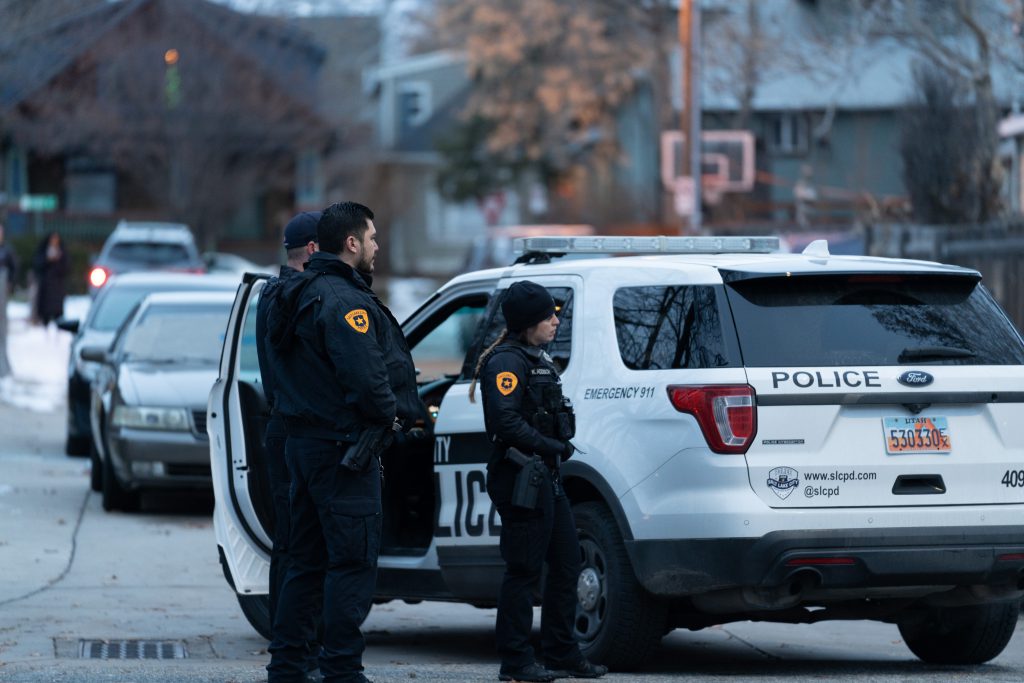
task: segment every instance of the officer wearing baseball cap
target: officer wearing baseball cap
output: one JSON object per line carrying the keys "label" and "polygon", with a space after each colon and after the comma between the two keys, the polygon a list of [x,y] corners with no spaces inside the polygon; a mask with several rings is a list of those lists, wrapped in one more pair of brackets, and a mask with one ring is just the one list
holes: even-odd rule
{"label": "officer wearing baseball cap", "polygon": [[[479,378],[487,433],[494,445],[488,466],[487,490],[501,517],[500,549],[506,568],[498,600],[496,639],[501,661],[499,681],[551,681],[558,677],[597,678],[607,673],[607,667],[589,662],[581,652],[573,630],[576,604],[576,586],[580,571],[580,550],[573,514],[561,482],[559,464],[576,450],[570,441],[575,431],[575,419],[569,401],[563,397],[557,368],[543,348],[555,338],[559,324],[555,302],[545,287],[529,281],[515,282],[505,293],[501,305],[507,328],[479,359],[470,392],[471,401]],[[544,587],[541,638],[544,665],[538,663],[529,641],[532,624],[532,597],[539,585],[545,561],[549,567]]]}
{"label": "officer wearing baseball cap", "polygon": [[[306,211],[295,215],[284,228],[283,243],[286,250],[286,264],[281,267],[278,276],[270,278],[261,290],[257,308],[256,327],[256,346],[264,392],[270,413],[264,437],[267,465],[275,516],[273,532],[269,582],[269,614],[272,631],[282,584],[289,568],[288,548],[291,527],[289,513],[289,491],[291,479],[285,460],[285,449],[287,434],[284,421],[276,402],[274,368],[278,363],[277,351],[266,342],[268,316],[277,303],[283,287],[303,270],[311,255],[318,250],[316,228],[321,212]],[[307,672],[317,669],[317,657],[319,646],[314,642],[309,642],[305,668]]]}

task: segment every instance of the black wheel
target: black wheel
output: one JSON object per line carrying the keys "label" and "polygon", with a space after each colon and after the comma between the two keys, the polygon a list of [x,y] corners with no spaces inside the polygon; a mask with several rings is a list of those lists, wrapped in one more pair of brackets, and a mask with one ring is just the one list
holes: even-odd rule
{"label": "black wheel", "polygon": [[269,595],[250,595],[236,594],[238,602],[246,618],[252,627],[263,637],[269,641],[272,640],[272,633],[269,606]]}
{"label": "black wheel", "polygon": [[117,479],[109,456],[102,461],[102,506],[105,511],[119,510],[128,511],[138,510],[140,497],[138,492],[127,491]]}
{"label": "black wheel", "polygon": [[919,658],[927,663],[968,665],[984,663],[998,656],[1010,641],[1017,623],[1020,606],[1018,602],[948,608],[933,608],[922,614],[914,614],[899,622],[898,627],[908,648]]}
{"label": "black wheel", "polygon": [[618,528],[609,510],[602,503],[588,502],[574,506],[573,510],[581,546],[582,565],[577,587],[576,633],[585,657],[604,664],[614,671],[636,670],[645,663],[663,635],[667,617],[665,606],[644,590],[635,577]]}
{"label": "black wheel", "polygon": [[65,449],[65,453],[69,456],[77,457],[84,456],[88,456],[90,452],[91,440],[91,436],[83,436],[79,435],[75,436],[69,434],[66,438]]}
{"label": "black wheel", "polygon": [[103,474],[102,463],[96,450],[94,443],[90,443],[89,455],[91,463],[90,480],[90,487],[92,491],[97,492],[102,491],[103,481]]}

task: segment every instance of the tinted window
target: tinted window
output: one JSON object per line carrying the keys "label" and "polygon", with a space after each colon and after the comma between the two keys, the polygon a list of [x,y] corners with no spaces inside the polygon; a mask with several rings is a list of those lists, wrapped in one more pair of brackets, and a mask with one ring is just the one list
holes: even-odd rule
{"label": "tinted window", "polygon": [[772,277],[736,280],[727,287],[745,363],[754,367],[874,365],[975,364],[1003,365],[1024,363],[1024,347],[1015,329],[985,289],[974,278],[962,276],[878,275]]}
{"label": "tinted window", "polygon": [[194,362],[215,365],[219,359],[231,306],[230,302],[213,304],[161,304],[148,307],[125,334],[123,342],[123,357],[127,360],[169,363],[181,363]]}
{"label": "tinted window", "polygon": [[[556,314],[559,318],[560,322],[555,339],[548,345],[547,350],[561,373],[569,364],[571,349],[572,321],[573,307],[573,289],[566,287],[549,287],[548,290],[556,304]],[[505,290],[498,290],[490,306],[488,321],[482,329],[483,333],[475,347],[480,350],[475,352],[472,358],[468,358],[463,371],[463,377],[472,377],[480,351],[487,349],[495,341],[505,328],[506,324],[499,305]]]}
{"label": "tinted window", "polygon": [[189,264],[191,260],[189,252],[184,245],[171,243],[135,242],[119,242],[112,245],[107,257],[110,261],[125,261],[155,266],[163,266],[175,264]]}
{"label": "tinted window", "polygon": [[628,368],[637,370],[713,368],[728,366],[735,362],[724,337],[715,287],[709,286],[650,286],[622,288],[616,291],[613,300],[614,318],[619,351],[623,362]]}

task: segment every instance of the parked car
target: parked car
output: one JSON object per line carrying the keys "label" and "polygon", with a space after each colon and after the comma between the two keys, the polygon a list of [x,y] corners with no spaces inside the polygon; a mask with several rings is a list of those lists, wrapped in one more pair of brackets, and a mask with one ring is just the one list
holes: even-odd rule
{"label": "parked car", "polygon": [[[88,346],[107,347],[129,313],[147,294],[166,291],[208,290],[235,291],[240,283],[236,277],[204,275],[200,276],[175,273],[138,272],[112,277],[93,300],[84,320],[64,318],[57,322],[59,327],[73,334],[68,362],[67,427],[65,450],[68,455],[77,456],[89,455],[92,443],[89,415],[89,386],[100,364],[81,358],[81,349]],[[96,470],[100,464],[94,458],[93,466]]]}
{"label": "parked car", "polygon": [[[1024,577],[1024,341],[973,270],[934,263],[830,254],[824,242],[812,243],[803,254],[778,253],[778,238],[710,237],[544,237],[524,240],[521,264],[457,276],[426,301],[403,325],[418,367],[431,367],[418,391],[435,416],[432,444],[405,443],[385,453],[384,525],[376,599],[447,600],[493,607],[504,570],[499,548],[500,520],[486,493],[487,441],[481,403],[468,398],[475,360],[505,326],[498,301],[510,284],[527,278],[549,288],[562,322],[549,350],[577,412],[577,453],[560,467],[583,549],[574,626],[585,656],[620,671],[643,666],[665,632],[743,620],[810,623],[831,619],[873,619],[896,624],[909,650],[930,664],[978,664],[1000,655],[1015,631]],[[268,558],[273,521],[259,426],[266,414],[251,331],[262,278],[250,277],[238,291],[208,412],[216,505],[213,525],[225,573],[251,623],[265,634]],[[571,260],[552,255],[633,252],[634,257]]]}
{"label": "parked car", "polygon": [[96,451],[101,462],[98,474],[94,471],[92,485],[101,490],[104,510],[137,509],[141,491],[153,488],[210,488],[209,450],[206,429],[206,402],[217,373],[217,365],[234,296],[229,292],[167,292],[148,295],[125,321],[110,347],[85,347],[81,355],[102,365],[91,387],[90,415]]}
{"label": "parked car", "polygon": [[88,273],[88,284],[90,293],[95,295],[114,275],[143,270],[155,270],[203,273],[206,269],[197,249],[194,238],[187,225],[175,223],[120,221],[107,239]]}

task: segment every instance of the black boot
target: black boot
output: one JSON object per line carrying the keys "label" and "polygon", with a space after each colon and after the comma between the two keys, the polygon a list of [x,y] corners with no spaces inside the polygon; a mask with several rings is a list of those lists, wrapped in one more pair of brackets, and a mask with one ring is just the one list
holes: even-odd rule
{"label": "black boot", "polygon": [[558,678],[600,678],[608,672],[607,666],[592,663],[585,658],[581,659],[571,663],[557,663],[547,662],[547,668]]}
{"label": "black boot", "polygon": [[501,667],[499,674],[499,681],[512,681],[535,682],[548,683],[556,678],[555,674],[537,663],[532,663],[525,666],[516,668],[510,667]]}

